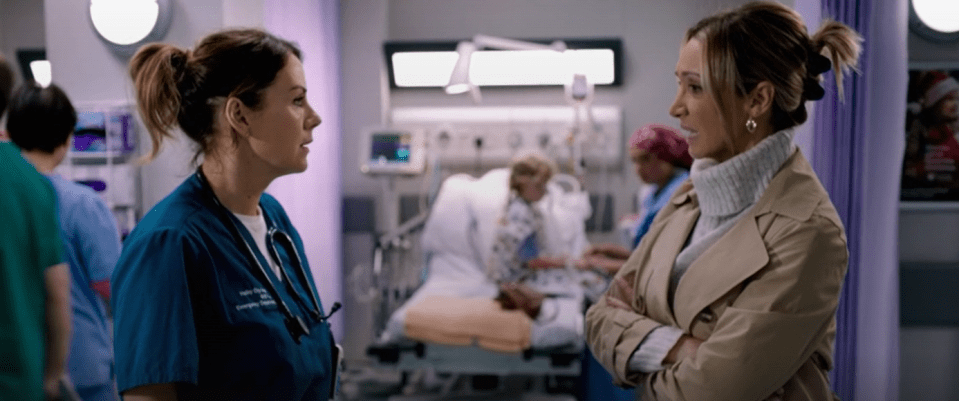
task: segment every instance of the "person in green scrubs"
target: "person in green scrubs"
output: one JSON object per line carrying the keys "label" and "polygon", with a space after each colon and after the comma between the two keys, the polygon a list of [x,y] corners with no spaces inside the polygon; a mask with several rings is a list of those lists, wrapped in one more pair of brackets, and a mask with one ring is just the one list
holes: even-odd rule
{"label": "person in green scrubs", "polygon": [[[59,396],[60,384],[64,377],[70,341],[70,276],[68,267],[63,261],[54,189],[49,182],[22,157],[18,148],[9,142],[0,142],[0,186],[3,190],[0,200],[0,210],[4,210],[4,217],[0,219],[0,400],[40,400]],[[0,54],[0,117],[5,110],[12,85],[12,72],[6,60]]]}

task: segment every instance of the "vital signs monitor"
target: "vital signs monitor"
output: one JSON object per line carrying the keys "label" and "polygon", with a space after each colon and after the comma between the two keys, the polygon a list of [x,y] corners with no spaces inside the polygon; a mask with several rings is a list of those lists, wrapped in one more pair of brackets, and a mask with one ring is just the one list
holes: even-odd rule
{"label": "vital signs monitor", "polygon": [[361,146],[361,172],[369,174],[421,174],[425,166],[425,142],[422,130],[416,129],[404,129],[389,127],[372,127],[364,130]]}

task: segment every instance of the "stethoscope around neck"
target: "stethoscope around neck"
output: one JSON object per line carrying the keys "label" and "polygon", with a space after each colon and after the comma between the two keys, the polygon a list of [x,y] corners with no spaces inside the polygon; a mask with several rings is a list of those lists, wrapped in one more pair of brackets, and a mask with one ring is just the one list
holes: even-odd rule
{"label": "stethoscope around neck", "polygon": [[[310,283],[301,259],[295,245],[289,235],[273,226],[270,222],[265,210],[260,207],[268,224],[268,249],[269,255],[280,267],[280,273],[290,295],[315,319],[321,322],[325,321],[342,306],[338,301],[334,303],[329,314],[322,314],[318,298]],[[216,206],[218,218],[230,229],[231,233],[242,246],[251,265],[259,275],[284,317],[284,324],[297,344],[301,343],[301,337],[310,334],[309,328],[300,316],[294,315],[277,290],[266,269],[260,262],[252,248],[231,217],[230,212],[218,199],[201,169],[197,168],[196,176]],[[298,294],[291,279],[287,274],[274,244],[279,243],[284,247],[292,262],[296,264],[295,268],[298,279],[308,294],[311,305],[305,305]]]}

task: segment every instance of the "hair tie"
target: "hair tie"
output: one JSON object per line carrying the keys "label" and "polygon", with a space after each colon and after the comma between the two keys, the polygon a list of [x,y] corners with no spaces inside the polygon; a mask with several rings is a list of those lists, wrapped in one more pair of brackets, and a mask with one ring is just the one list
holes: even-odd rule
{"label": "hair tie", "polygon": [[815,78],[805,78],[804,80],[803,95],[806,99],[811,100],[819,100],[823,98],[825,94],[824,88],[820,84]]}
{"label": "hair tie", "polygon": [[830,60],[826,57],[818,53],[812,53],[807,63],[807,70],[810,75],[815,77],[830,70],[831,66]]}
{"label": "hair tie", "polygon": [[184,50],[178,50],[171,59],[171,62],[175,72],[175,77],[177,84],[177,88],[180,94],[181,102],[188,103],[196,96],[200,89],[200,81],[196,74],[194,67],[190,65],[190,59],[192,55],[192,51],[188,49]]}
{"label": "hair tie", "polygon": [[188,63],[189,56],[188,52],[181,49],[173,48],[170,56],[170,64],[174,72],[174,74],[177,80],[181,79],[186,72]]}

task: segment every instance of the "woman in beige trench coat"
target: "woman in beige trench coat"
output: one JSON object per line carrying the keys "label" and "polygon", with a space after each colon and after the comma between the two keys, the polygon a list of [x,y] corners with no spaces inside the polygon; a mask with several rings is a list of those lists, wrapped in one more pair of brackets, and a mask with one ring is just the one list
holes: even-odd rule
{"label": "woman in beige trench coat", "polygon": [[592,351],[620,385],[638,387],[642,400],[829,400],[835,398],[828,383],[835,332],[835,315],[848,261],[844,229],[832,203],[803,154],[792,144],[793,128],[807,120],[805,101],[822,99],[821,74],[833,69],[841,88],[841,76],[858,61],[861,38],[853,29],[830,20],[810,37],[797,12],[773,2],[754,2],[704,19],[688,30],[676,68],[678,90],[669,112],[681,121],[694,161],[690,177],[655,218],[652,227],[615,278],[605,296],[587,312],[587,340]]}

